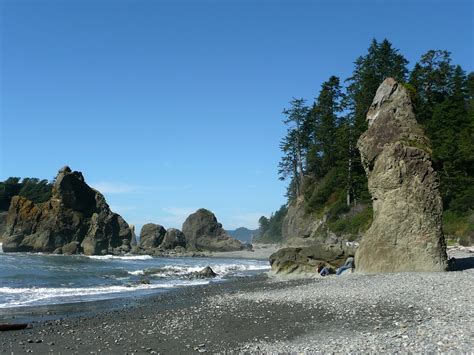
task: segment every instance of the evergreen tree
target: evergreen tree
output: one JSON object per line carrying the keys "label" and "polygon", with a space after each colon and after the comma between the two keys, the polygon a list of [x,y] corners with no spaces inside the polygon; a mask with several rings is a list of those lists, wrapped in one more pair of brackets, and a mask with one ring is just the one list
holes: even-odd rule
{"label": "evergreen tree", "polygon": [[360,161],[360,156],[356,149],[357,140],[360,136],[367,128],[366,115],[375,95],[377,89],[383,80],[390,77],[402,82],[406,80],[408,71],[406,67],[408,61],[400,54],[398,50],[393,48],[391,43],[386,39],[379,43],[374,38],[367,54],[356,59],[352,76],[345,81],[348,82],[346,100],[345,105],[349,112],[347,118],[348,130],[349,136],[347,137],[348,147],[348,154],[347,171],[350,178],[347,185],[348,196],[347,200],[349,203],[351,199],[355,202],[359,199],[369,199],[367,184],[364,171]]}
{"label": "evergreen tree", "polygon": [[379,44],[374,38],[367,54],[356,59],[355,66],[352,76],[346,80],[349,84],[347,88],[347,105],[351,112],[353,124],[355,128],[354,135],[357,137],[367,129],[366,115],[374,97],[377,89],[384,79],[391,77],[400,82],[405,82],[408,71],[406,67],[408,61],[400,54],[398,50],[393,48],[391,43],[386,38]]}
{"label": "evergreen tree", "polygon": [[[289,126],[287,136],[281,141],[280,148],[284,154],[279,165],[280,180],[285,180],[290,176],[295,187],[295,193],[297,197],[300,194],[304,179],[304,165],[306,165],[306,157],[309,144],[309,136],[306,123],[309,109],[305,104],[305,99],[294,99],[290,102],[291,108],[283,110],[283,114],[287,117],[283,122]],[[293,194],[289,193],[290,197]]]}
{"label": "evergreen tree", "polygon": [[[311,171],[315,173],[316,176],[321,177],[325,175],[328,171],[335,166],[339,157],[340,159],[340,151],[337,138],[337,130],[340,123],[340,119],[339,115],[343,109],[342,103],[343,97],[342,90],[340,83],[339,78],[335,76],[331,76],[328,81],[322,84],[320,93],[311,112],[310,119],[312,126],[314,139],[311,155],[315,155],[316,159],[312,159]],[[320,166],[315,166],[315,162],[318,158]]]}

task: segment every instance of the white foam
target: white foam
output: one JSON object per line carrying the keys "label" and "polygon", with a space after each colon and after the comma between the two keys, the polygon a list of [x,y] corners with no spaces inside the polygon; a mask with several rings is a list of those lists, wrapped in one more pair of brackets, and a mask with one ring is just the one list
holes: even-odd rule
{"label": "white foam", "polygon": [[61,298],[65,302],[79,302],[95,298],[92,296],[97,296],[118,293],[165,288],[172,288],[182,286],[186,286],[208,284],[208,280],[171,280],[168,282],[153,284],[142,284],[130,286],[108,286],[85,288],[70,288],[66,287],[60,288],[22,288],[0,287],[0,294],[1,298],[6,299],[7,302],[0,304],[0,308],[6,308],[42,304],[49,304],[48,300]]}
{"label": "white foam", "polygon": [[92,256],[85,256],[92,259],[101,260],[119,259],[120,260],[148,260],[153,258],[152,256],[148,255],[125,255],[121,256],[109,255],[99,255],[101,256],[94,255],[90,255]]}
{"label": "white foam", "polygon": [[[224,276],[231,273],[237,273],[247,271],[269,270],[270,267],[267,265],[249,264],[219,264],[215,265],[209,264],[204,265],[195,266],[175,265],[166,265],[158,269],[156,273],[150,273],[151,276],[158,276],[163,277],[175,275],[185,275],[201,271],[205,266],[210,266],[213,271],[220,276]],[[144,275],[147,270],[140,270],[136,271],[129,272],[129,274],[136,275]]]}

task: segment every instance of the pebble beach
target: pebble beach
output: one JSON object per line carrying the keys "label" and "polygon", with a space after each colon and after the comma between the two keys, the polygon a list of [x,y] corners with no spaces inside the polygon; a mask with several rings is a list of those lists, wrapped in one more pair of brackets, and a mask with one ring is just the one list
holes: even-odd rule
{"label": "pebble beach", "polygon": [[39,312],[32,312],[30,329],[2,332],[0,342],[1,353],[44,353],[111,354],[251,352],[271,353],[384,352],[445,352],[470,353],[474,347],[474,254],[466,250],[454,250],[449,253],[458,260],[458,271],[439,273],[402,273],[371,275],[348,274],[344,276],[316,277],[301,279],[281,279],[263,274],[222,283],[191,287],[173,292],[137,299],[115,308],[96,306],[91,313],[87,304],[77,305],[66,313],[54,308],[49,309],[47,318],[43,318]]}

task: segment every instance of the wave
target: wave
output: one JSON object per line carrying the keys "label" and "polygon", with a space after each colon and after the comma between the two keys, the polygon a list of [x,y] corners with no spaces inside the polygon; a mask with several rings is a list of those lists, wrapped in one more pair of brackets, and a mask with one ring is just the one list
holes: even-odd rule
{"label": "wave", "polygon": [[69,288],[65,287],[57,288],[22,288],[0,287],[0,300],[4,301],[0,304],[0,308],[8,308],[22,306],[49,304],[52,299],[62,301],[58,303],[70,303],[81,302],[89,300],[95,300],[103,298],[102,295],[119,294],[126,292],[130,292],[143,291],[164,288],[171,288],[183,286],[201,285],[208,284],[210,280],[189,280],[187,281],[177,280],[155,284],[145,284],[114,286],[105,286],[85,288]]}
{"label": "wave", "polygon": [[112,259],[127,260],[146,260],[153,259],[153,257],[149,255],[125,255],[121,256],[109,255],[101,255],[99,256],[95,255],[91,255],[89,256],[85,256],[85,257],[98,260],[108,260]]}
{"label": "wave", "polygon": [[[198,266],[176,265],[163,265],[165,266],[152,268],[128,271],[128,274],[133,275],[164,277],[175,276],[182,276],[201,271],[205,266],[202,265]],[[268,270],[270,268],[268,265],[248,264],[223,264],[213,265],[209,265],[216,274],[220,276],[248,271]]]}

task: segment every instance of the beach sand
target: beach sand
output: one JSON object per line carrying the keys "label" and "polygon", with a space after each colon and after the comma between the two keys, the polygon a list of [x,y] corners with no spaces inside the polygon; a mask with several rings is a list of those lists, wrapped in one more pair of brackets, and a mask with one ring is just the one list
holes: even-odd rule
{"label": "beach sand", "polygon": [[65,312],[50,307],[47,321],[37,316],[30,329],[1,333],[0,348],[2,353],[99,353],[116,354],[161,353],[165,354],[209,352],[349,352],[471,352],[474,347],[474,254],[461,251],[456,254],[459,261],[460,271],[441,273],[414,273],[371,275],[350,274],[340,277],[334,276],[292,280],[282,280],[262,275],[202,286],[195,286],[166,293],[133,300],[122,300],[121,309],[94,310],[86,315],[87,303],[73,306]]}
{"label": "beach sand", "polygon": [[216,252],[210,253],[205,256],[220,258],[238,258],[260,260],[268,260],[270,255],[277,251],[282,246],[275,244],[253,244],[253,250],[251,251],[246,250],[227,252]]}

